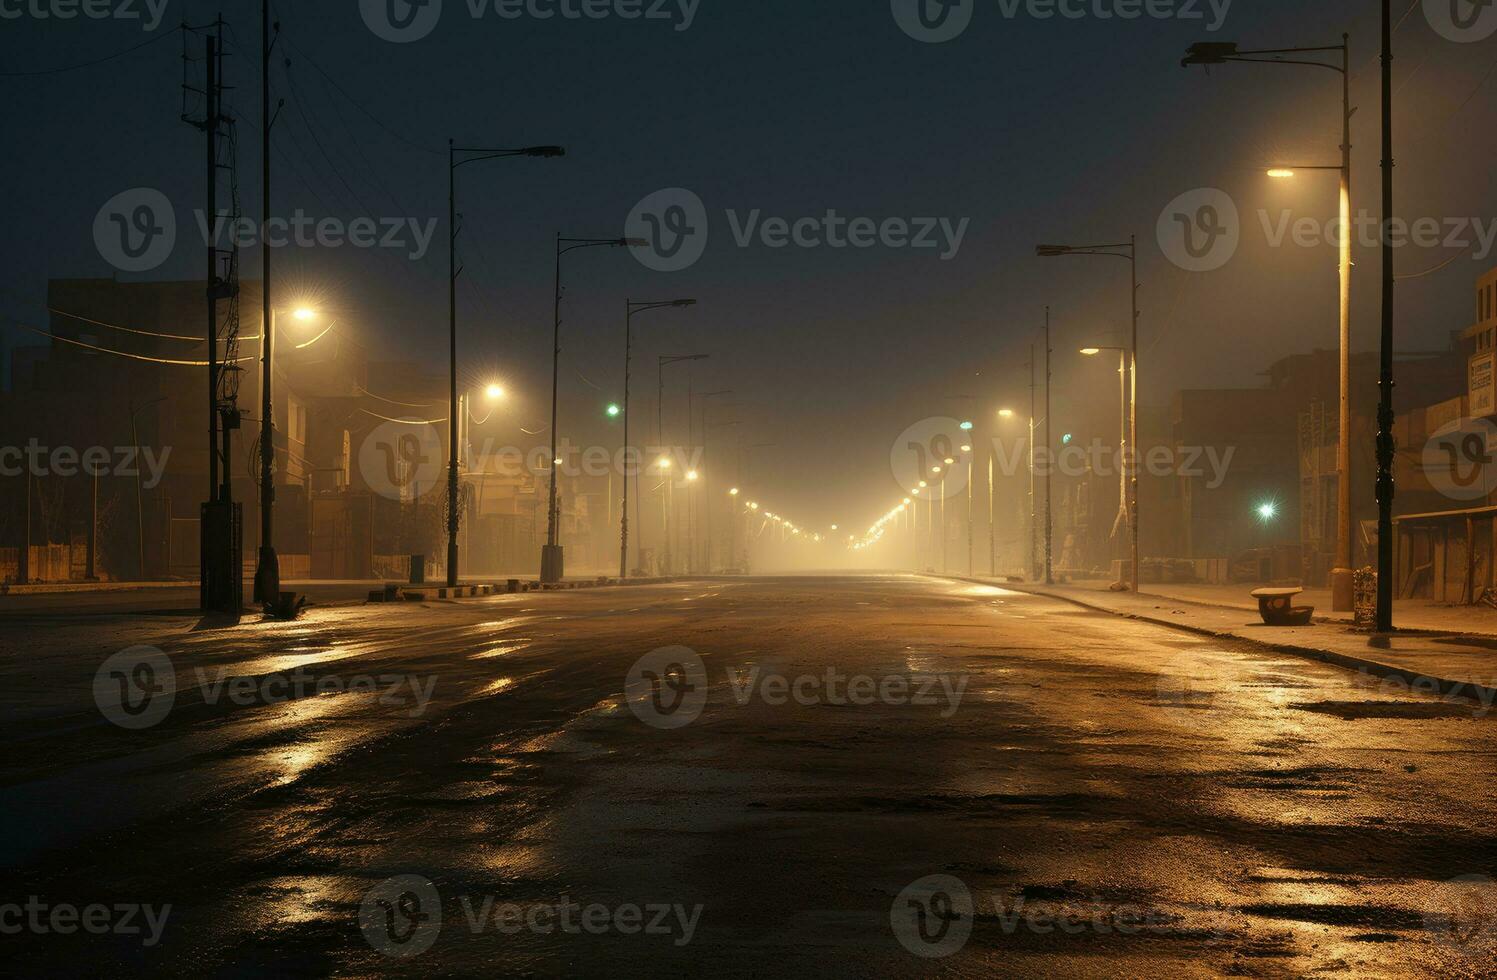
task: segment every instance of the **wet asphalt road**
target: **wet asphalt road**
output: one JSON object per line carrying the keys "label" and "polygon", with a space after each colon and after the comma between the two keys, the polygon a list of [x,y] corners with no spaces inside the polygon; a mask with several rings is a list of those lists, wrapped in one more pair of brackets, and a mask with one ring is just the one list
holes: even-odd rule
{"label": "wet asphalt road", "polygon": [[767,578],[312,611],[296,624],[247,623],[226,631],[188,617],[12,616],[0,624],[5,886],[0,901],[0,974],[783,976],[1497,976],[1491,885],[1455,879],[1497,874],[1493,719],[1474,706],[1396,690],[1343,670],[1084,611],[1056,601],[944,580],[870,576]]}

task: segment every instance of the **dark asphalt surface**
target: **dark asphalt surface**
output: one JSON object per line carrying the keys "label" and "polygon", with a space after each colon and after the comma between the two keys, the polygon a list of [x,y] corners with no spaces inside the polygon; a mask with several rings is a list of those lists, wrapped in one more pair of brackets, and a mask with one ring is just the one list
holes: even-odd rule
{"label": "dark asphalt surface", "polygon": [[1057,601],[950,581],[894,576],[745,579],[310,611],[300,622],[216,628],[193,617],[9,615],[0,621],[5,886],[0,894],[0,975],[1062,976],[1497,976],[1497,907],[1487,875],[1497,875],[1493,720],[1476,706],[1396,690],[1340,669],[1084,611]]}

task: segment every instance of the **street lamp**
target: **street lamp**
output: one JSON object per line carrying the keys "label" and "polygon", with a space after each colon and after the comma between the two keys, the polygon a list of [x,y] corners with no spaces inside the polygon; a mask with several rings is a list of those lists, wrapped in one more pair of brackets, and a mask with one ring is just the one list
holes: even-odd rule
{"label": "street lamp", "polygon": [[[272,359],[278,310],[268,306],[263,319],[261,346],[260,493],[260,537],[253,591],[254,601],[261,604],[278,602],[280,595],[279,563],[273,540],[274,467],[273,384]],[[299,307],[292,311],[293,318],[305,322],[315,319],[317,312],[305,307]]]}
{"label": "street lamp", "polygon": [[[632,322],[635,315],[646,311],[670,308],[685,308],[695,306],[698,301],[689,297],[665,301],[640,301],[626,300],[626,340],[625,349],[623,418],[624,422],[623,447],[626,460],[630,446],[629,440],[630,368],[632,349]],[[621,522],[620,555],[620,580],[627,578],[628,504],[628,474],[625,472]],[[639,517],[640,496],[638,484],[639,474],[637,466],[635,472],[637,521]],[[641,569],[643,564],[641,543],[638,558]]]}
{"label": "street lamp", "polygon": [[[1129,452],[1128,433],[1128,420],[1130,416],[1129,395],[1127,381],[1127,349],[1119,346],[1083,347],[1079,353],[1088,357],[1100,355],[1103,351],[1117,351],[1119,355],[1120,403],[1120,461],[1127,461]],[[1120,495],[1118,516],[1114,526],[1114,535],[1116,535],[1120,524],[1125,530],[1129,523],[1128,513],[1126,465],[1120,465]],[[1122,578],[1120,569],[1119,584]]]}
{"label": "street lamp", "polygon": [[[1342,45],[1242,51],[1235,42],[1203,42],[1190,46],[1181,67],[1239,63],[1306,66],[1327,69],[1341,74],[1343,135],[1340,166],[1278,166],[1267,171],[1269,178],[1292,179],[1297,170],[1338,171],[1340,176],[1339,207],[1341,238],[1339,245],[1339,404],[1337,462],[1337,540],[1336,563],[1331,573],[1332,605],[1334,611],[1350,611],[1353,606],[1351,467],[1350,389],[1351,385],[1351,235],[1350,230],[1351,146],[1351,120],[1354,110],[1350,102],[1349,35],[1344,33]],[[1340,65],[1312,56],[1340,52]]]}
{"label": "street lamp", "polygon": [[[1127,259],[1130,264],[1130,305],[1131,339],[1128,347],[1131,390],[1129,431],[1135,457],[1139,443],[1137,417],[1138,349],[1139,316],[1136,236],[1131,236],[1127,243],[1073,246],[1063,245],[1039,245],[1036,253],[1043,258],[1077,255],[1107,256]],[[1139,530],[1137,465],[1135,460],[1124,459],[1123,463],[1128,475],[1128,507],[1131,543],[1132,591],[1139,592]],[[1047,432],[1049,423],[1049,377],[1047,352]],[[1049,553],[1048,536],[1048,495],[1047,491],[1047,566]],[[1047,567],[1047,583],[1051,576]]]}
{"label": "street lamp", "polygon": [[458,532],[460,522],[459,497],[459,470],[457,428],[458,418],[456,282],[461,270],[457,265],[456,246],[459,231],[455,199],[455,172],[458,167],[471,163],[500,158],[519,157],[555,158],[565,156],[565,150],[558,146],[539,146],[517,149],[455,147],[453,140],[449,139],[449,406],[448,432],[449,452],[447,535],[447,586],[457,586],[459,571]]}
{"label": "street lamp", "polygon": [[[572,250],[596,247],[638,247],[647,244],[641,239],[617,238],[565,238],[558,234],[556,238],[553,309],[553,370],[551,408],[551,453],[554,458],[558,450],[558,414],[561,307],[562,298],[561,269],[561,257]],[[560,582],[564,576],[564,552],[559,540],[558,475],[561,464],[557,463],[551,471],[548,494],[547,542],[542,549],[540,581],[547,584]]]}
{"label": "street lamp", "polygon": [[[657,442],[663,446],[663,411],[664,393],[663,370],[665,366],[681,363],[691,363],[711,358],[709,354],[700,353],[681,355],[658,355],[657,360]],[[670,550],[670,520],[669,505],[672,487],[667,479],[662,485],[662,526],[663,530],[662,553],[668,575],[673,567],[673,556]],[[690,423],[690,406],[687,419]]]}

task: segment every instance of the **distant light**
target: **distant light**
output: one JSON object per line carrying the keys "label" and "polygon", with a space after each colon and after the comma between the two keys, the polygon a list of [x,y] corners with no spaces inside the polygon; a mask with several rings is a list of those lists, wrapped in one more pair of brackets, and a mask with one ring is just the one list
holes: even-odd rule
{"label": "distant light", "polygon": [[921,480],[919,483],[919,488],[924,488],[928,487],[927,481]]}
{"label": "distant light", "polygon": [[555,465],[559,466],[563,465],[563,459],[557,457],[554,461]]}
{"label": "distant light", "polygon": [[969,444],[965,444],[960,447],[962,452],[971,452],[973,447]]}
{"label": "distant light", "polygon": [[671,462],[669,458],[665,457],[660,457],[657,464],[660,469],[667,470],[671,468]]}
{"label": "distant light", "polygon": [[837,524],[835,524],[831,525],[831,531],[836,531],[839,529]]}
{"label": "distant light", "polygon": [[315,311],[309,308],[299,308],[294,311],[293,315],[295,319],[303,321],[309,321],[316,318],[317,315]]}
{"label": "distant light", "polygon": [[938,474],[942,472],[942,467],[938,465],[932,467],[931,472]]}
{"label": "distant light", "polygon": [[1276,504],[1272,502],[1266,502],[1258,506],[1257,513],[1260,519],[1265,522],[1272,521],[1278,514],[1278,508]]}
{"label": "distant light", "polygon": [[616,418],[621,415],[622,410],[618,404],[609,404],[606,409],[607,415],[611,418]]}
{"label": "distant light", "polygon": [[1083,355],[1090,356],[1094,356],[1101,353],[1101,349],[1096,347],[1089,347],[1087,348],[1082,348],[1079,352]]}
{"label": "distant light", "polygon": [[974,429],[974,424],[970,421],[965,421],[960,424],[960,428],[964,431],[970,431]]}
{"label": "distant light", "polygon": [[1005,409],[1007,408],[998,410],[998,416],[1001,418],[1008,419],[1013,417],[1016,413],[1011,409]]}
{"label": "distant light", "polygon": [[1295,175],[1295,171],[1287,168],[1275,168],[1267,171],[1267,176],[1278,179],[1282,179],[1293,178]]}
{"label": "distant light", "polygon": [[493,383],[488,385],[485,389],[485,395],[488,400],[498,400],[503,398],[505,394],[505,389],[497,383]]}
{"label": "distant light", "polygon": [[699,474],[695,470],[687,471],[686,478],[689,481],[695,481],[699,478]]}
{"label": "distant light", "polygon": [[955,463],[955,459],[948,457],[944,459],[944,463],[949,466]]}
{"label": "distant light", "polygon": [[1073,436],[1071,433],[1067,433],[1062,436],[1062,445],[1069,445],[1073,440]]}
{"label": "distant light", "polygon": [[736,487],[730,489],[729,494],[731,496],[736,496],[740,495],[740,489]]}

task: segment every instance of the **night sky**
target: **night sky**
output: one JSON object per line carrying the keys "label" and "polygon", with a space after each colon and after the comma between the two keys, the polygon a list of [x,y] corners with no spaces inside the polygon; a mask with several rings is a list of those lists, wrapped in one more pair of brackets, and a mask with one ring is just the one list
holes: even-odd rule
{"label": "night sky", "polygon": [[[463,371],[509,385],[517,422],[542,420],[549,392],[552,236],[616,237],[638,201],[662,188],[687,187],[705,201],[712,233],[704,257],[684,272],[653,272],[623,250],[588,250],[567,257],[563,432],[575,442],[611,439],[600,406],[620,397],[623,300],[696,296],[700,307],[642,320],[638,368],[652,390],[656,353],[712,353],[696,373],[697,389],[734,388],[744,442],[775,442],[755,490],[801,524],[867,522],[898,498],[888,454],[899,432],[922,418],[1027,404],[1025,357],[1047,303],[1054,309],[1059,424],[1115,426],[1113,375],[1071,353],[1084,343],[1120,343],[1127,312],[1126,265],[1106,259],[1038,260],[1035,243],[1140,240],[1142,398],[1163,405],[1177,388],[1253,384],[1274,357],[1336,344],[1335,249],[1267,246],[1258,210],[1329,220],[1336,210],[1334,173],[1270,183],[1261,173],[1270,164],[1338,162],[1339,78],[1328,71],[1239,65],[1182,70],[1183,49],[1194,40],[1236,40],[1249,47],[1334,44],[1348,30],[1353,44],[1354,209],[1378,210],[1377,4],[1368,0],[1237,0],[1215,34],[1200,20],[1006,19],[1000,0],[983,0],[964,34],[944,44],[918,43],[899,28],[886,1],[701,0],[688,30],[673,2],[669,20],[472,18],[467,0],[449,0],[430,36],[402,45],[375,36],[353,0],[278,4],[283,31],[273,81],[287,103],[275,128],[275,213],[441,219],[427,255],[415,262],[401,250],[292,248],[277,251],[277,298],[309,291],[355,329],[375,359],[416,358],[440,371],[446,354],[445,144],[565,144],[565,160],[501,160],[460,170],[466,268],[460,289]],[[221,11],[230,24],[244,213],[259,214],[259,3],[170,1],[156,33],[128,20],[1,19],[6,238],[0,280],[6,344],[34,342],[8,323],[44,324],[47,278],[110,276],[91,231],[101,204],[130,187],[158,187],[175,205],[182,234],[164,266],[126,279],[199,278],[203,257],[188,235],[202,196],[201,135],[178,120],[182,70],[178,35],[95,67],[55,74],[14,76],[96,60]],[[1398,0],[1395,71],[1399,212],[1407,217],[1474,218],[1496,214],[1489,156],[1497,39],[1457,44],[1434,32],[1421,5]],[[943,262],[939,249],[737,247],[727,212],[794,219],[831,210],[844,217],[969,219],[958,254]],[[1234,259],[1214,272],[1186,273],[1162,255],[1155,230],[1162,208],[1179,194],[1204,186],[1226,190],[1242,212],[1242,244]],[[1464,255],[1436,273],[1400,285],[1396,332],[1401,350],[1435,349],[1471,321],[1473,280],[1497,260]],[[1357,349],[1376,346],[1379,255],[1358,248],[1353,315]],[[1400,275],[1435,268],[1461,249],[1406,247],[1399,252]],[[243,276],[259,276],[258,250],[245,253]]]}

